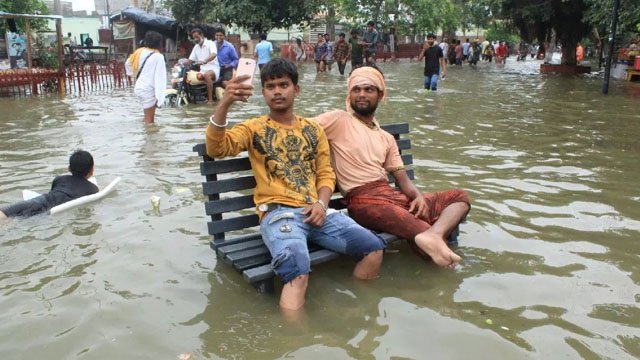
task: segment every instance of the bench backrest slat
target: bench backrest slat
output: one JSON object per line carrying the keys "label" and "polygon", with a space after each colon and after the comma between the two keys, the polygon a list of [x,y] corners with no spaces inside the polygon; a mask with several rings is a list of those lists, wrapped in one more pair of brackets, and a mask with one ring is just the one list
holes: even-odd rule
{"label": "bench backrest slat", "polygon": [[403,163],[405,166],[412,165],[413,163],[413,161],[412,154],[402,154],[401,156]]}
{"label": "bench backrest slat", "polygon": [[395,124],[387,124],[381,125],[381,128],[390,133],[395,137],[398,138],[400,134],[405,134],[409,133],[409,124],[407,123],[399,123]]}
{"label": "bench backrest slat", "polygon": [[252,227],[259,225],[258,215],[254,213],[250,215],[244,215],[232,218],[215,221],[208,222],[208,228],[209,234],[215,235],[219,234],[223,234],[226,232],[234,231]]}
{"label": "bench backrest slat", "polygon": [[206,176],[207,175],[211,175],[234,172],[239,171],[250,170],[251,166],[248,157],[239,157],[220,160],[210,161],[205,162],[201,163],[201,174]]}
{"label": "bench backrest slat", "polygon": [[405,150],[409,150],[411,147],[411,143],[410,139],[398,139],[400,140],[396,140],[396,142],[400,151]]}
{"label": "bench backrest slat", "polygon": [[255,188],[256,184],[255,179],[253,175],[247,175],[239,177],[234,178],[205,182],[203,184],[203,194],[206,195],[219,194],[233,191],[237,191],[251,189]]}
{"label": "bench backrest slat", "polygon": [[215,201],[210,201],[205,204],[206,212],[207,215],[219,214],[223,214],[228,212],[232,212],[255,207],[252,194],[236,197],[228,198]]}

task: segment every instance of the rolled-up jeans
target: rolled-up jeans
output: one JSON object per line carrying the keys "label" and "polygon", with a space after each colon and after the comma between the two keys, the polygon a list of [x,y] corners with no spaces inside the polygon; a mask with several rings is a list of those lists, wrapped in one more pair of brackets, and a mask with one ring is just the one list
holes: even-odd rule
{"label": "rolled-up jeans", "polygon": [[329,210],[323,225],[318,227],[302,222],[308,217],[300,213],[305,209],[278,205],[274,209],[269,211],[262,219],[260,229],[263,240],[273,258],[271,264],[272,268],[285,284],[297,277],[310,273],[310,257],[307,242],[313,243],[330,250],[353,257],[358,261],[369,253],[384,249],[386,245],[382,239],[371,231],[359,225],[349,217],[341,213]]}

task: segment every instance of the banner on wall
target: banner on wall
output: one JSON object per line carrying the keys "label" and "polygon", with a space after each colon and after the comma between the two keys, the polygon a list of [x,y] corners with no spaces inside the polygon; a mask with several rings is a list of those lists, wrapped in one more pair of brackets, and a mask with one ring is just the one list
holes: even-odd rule
{"label": "banner on wall", "polygon": [[10,66],[12,69],[27,68],[28,64],[28,60],[27,43],[26,38],[24,34],[15,33],[11,32],[7,32],[6,37],[7,51],[9,56]]}
{"label": "banner on wall", "polygon": [[133,39],[135,36],[135,23],[132,21],[117,21],[113,23],[113,36],[114,40],[127,39]]}

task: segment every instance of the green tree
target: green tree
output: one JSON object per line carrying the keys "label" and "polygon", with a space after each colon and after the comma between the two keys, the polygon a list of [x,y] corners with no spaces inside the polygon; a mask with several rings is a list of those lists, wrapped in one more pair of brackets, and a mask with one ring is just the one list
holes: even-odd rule
{"label": "green tree", "polygon": [[294,25],[302,25],[309,22],[320,9],[323,2],[318,0],[221,0],[218,5],[214,14],[217,20],[223,23],[232,23],[250,30],[255,33],[260,32],[266,32],[274,28],[289,28]]}
{"label": "green tree", "polygon": [[[618,15],[618,33],[623,41],[629,40],[634,37],[635,33],[640,30],[640,6],[638,6],[637,0],[621,0]],[[586,0],[589,8],[586,14],[587,19],[598,29],[598,40],[602,40],[609,34],[613,8],[610,0]]]}
{"label": "green tree", "polygon": [[591,22],[585,17],[589,8],[585,0],[504,0],[502,10],[502,15],[513,22],[513,25],[519,29],[521,37],[526,41],[530,41],[534,38],[541,42],[548,40],[552,30],[555,36],[562,46],[562,65],[576,65],[576,58],[575,54],[577,42],[592,31]]}
{"label": "green tree", "polygon": [[461,16],[461,27],[465,32],[470,30],[471,28],[475,27],[476,29],[488,27],[489,23],[490,16],[490,12],[489,8],[485,5],[483,1],[468,1],[463,3],[460,7],[462,11]]}
{"label": "green tree", "polygon": [[505,25],[504,23],[496,21],[487,28],[484,34],[485,38],[492,41],[505,41],[511,44],[516,44],[520,41],[519,36],[514,33],[513,29]]}
{"label": "green tree", "polygon": [[172,11],[176,19],[180,22],[219,22],[225,24],[232,24],[244,28],[253,33],[267,32],[274,28],[288,28],[294,25],[304,24],[311,20],[320,9],[323,3],[321,0],[165,0],[164,6]]}
{"label": "green tree", "polygon": [[[17,14],[32,14],[47,15],[49,12],[44,2],[40,0],[0,0],[0,11]],[[48,30],[47,21],[43,19],[29,19],[31,30],[35,32],[37,31]],[[18,32],[24,33],[26,28],[24,19],[17,19],[16,21]],[[0,31],[3,35],[8,29],[4,20],[0,24]]]}
{"label": "green tree", "polygon": [[200,23],[205,22],[205,14],[209,12],[212,4],[209,0],[164,0],[163,7],[164,7],[172,12],[174,18],[181,23]]}
{"label": "green tree", "polygon": [[[378,23],[388,18],[388,14],[384,12],[385,4],[385,0],[337,0],[335,5],[338,13],[346,20],[354,23],[361,24],[371,21]],[[395,3],[395,1],[389,1],[389,3]]]}
{"label": "green tree", "polygon": [[468,30],[471,26],[482,27],[488,24],[488,20],[493,8],[499,8],[501,3],[497,0],[395,0],[389,1],[373,0],[335,0],[337,11],[346,21],[361,25],[372,19],[379,24],[391,24],[391,14],[393,14],[393,23],[399,33],[423,33],[428,32],[439,33],[440,29],[446,37],[455,36],[455,31],[459,29]]}

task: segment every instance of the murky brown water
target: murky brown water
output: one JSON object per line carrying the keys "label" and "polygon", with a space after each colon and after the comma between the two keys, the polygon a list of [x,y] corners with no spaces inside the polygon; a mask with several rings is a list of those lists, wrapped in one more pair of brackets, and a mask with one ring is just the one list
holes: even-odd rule
{"label": "murky brown water", "polygon": [[[69,153],[78,146],[94,153],[97,177],[104,185],[117,175],[123,178],[116,193],[97,203],[61,214],[0,223],[0,334],[0,359],[175,359],[180,353],[192,353],[196,359],[225,358],[273,358],[334,359],[363,358],[506,359],[537,358],[631,359],[640,357],[640,164],[640,85],[613,81],[609,96],[600,96],[601,80],[596,77],[580,78],[538,75],[533,61],[524,65],[512,62],[500,71],[487,64],[478,68],[451,69],[438,94],[424,95],[419,63],[383,64],[391,90],[389,102],[379,112],[381,122],[407,122],[411,123],[417,183],[425,191],[456,187],[468,189],[475,204],[459,240],[464,265],[451,272],[421,262],[400,244],[386,255],[381,278],[367,284],[351,279],[352,263],[345,258],[320,266],[313,272],[304,319],[294,326],[283,320],[277,308],[277,297],[256,293],[237,273],[218,261],[208,247],[198,159],[190,149],[201,140],[211,108],[204,106],[160,110],[156,126],[145,127],[131,89],[67,99],[0,99],[0,205],[19,200],[22,188],[46,191],[54,175],[64,173]],[[297,102],[298,113],[309,116],[344,105],[345,81],[335,74],[317,76],[309,64],[302,68],[302,94]],[[248,104],[233,107],[232,121],[263,113],[265,104],[257,96]],[[153,195],[161,196],[161,214],[153,213],[149,199]]]}

